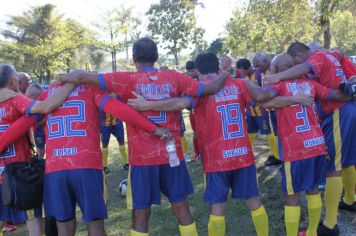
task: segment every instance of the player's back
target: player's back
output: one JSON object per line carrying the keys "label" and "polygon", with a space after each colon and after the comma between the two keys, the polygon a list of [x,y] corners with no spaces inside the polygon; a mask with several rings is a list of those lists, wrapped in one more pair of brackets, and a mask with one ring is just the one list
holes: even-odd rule
{"label": "player's back", "polygon": [[[0,133],[5,132],[7,128],[19,118],[25,114],[27,106],[29,105],[30,100],[26,98],[22,95],[17,95],[16,97],[0,103]],[[8,149],[0,155],[1,159],[3,159],[6,164],[16,162],[24,162],[28,161],[31,157],[31,151],[28,140],[27,140],[26,136],[22,136],[22,137],[8,147]]]}
{"label": "player's back", "polygon": [[[74,169],[102,169],[102,159],[100,147],[99,116],[99,106],[106,94],[102,92],[96,87],[89,85],[78,85],[72,92],[62,106],[48,115],[46,124],[47,128],[46,145],[46,173]],[[49,90],[49,95],[53,94],[59,87],[51,87]]]}
{"label": "player's back", "polygon": [[[326,153],[326,148],[323,135],[316,112],[314,107],[295,105],[277,108],[278,130],[278,135],[281,142],[282,151],[281,158],[286,161],[298,160],[322,155]],[[300,93],[309,94],[316,98],[321,98],[326,99],[328,95],[328,89],[321,91],[316,86],[315,82],[304,78],[292,80],[283,81],[276,85],[272,86],[279,96],[292,96]]]}
{"label": "player's back", "polygon": [[197,106],[194,111],[198,138],[200,141],[200,150],[202,151],[203,167],[204,172],[211,172],[231,170],[248,166],[253,164],[254,160],[252,151],[247,134],[247,129],[245,119],[245,111],[248,95],[247,89],[244,80],[228,78],[223,89],[214,95],[202,97],[198,102]]}

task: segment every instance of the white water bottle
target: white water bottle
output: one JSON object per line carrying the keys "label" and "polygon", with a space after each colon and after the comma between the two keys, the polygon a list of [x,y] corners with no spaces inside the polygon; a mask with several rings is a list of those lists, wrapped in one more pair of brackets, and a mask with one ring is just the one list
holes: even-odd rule
{"label": "white water bottle", "polygon": [[180,165],[180,162],[176,151],[176,147],[175,143],[173,139],[170,140],[166,142],[166,148],[168,155],[170,167],[175,167]]}

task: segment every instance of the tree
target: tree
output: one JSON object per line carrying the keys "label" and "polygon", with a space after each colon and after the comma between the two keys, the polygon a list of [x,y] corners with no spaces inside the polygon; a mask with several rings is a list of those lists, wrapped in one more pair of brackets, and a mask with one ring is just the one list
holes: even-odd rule
{"label": "tree", "polygon": [[311,3],[307,0],[292,0],[288,1],[280,0],[273,1],[261,0],[251,0],[246,8],[242,9],[236,9],[233,14],[233,18],[229,21],[226,27],[226,44],[231,49],[233,56],[242,56],[246,57],[248,54],[257,52],[262,50],[268,53],[273,53],[280,52],[286,49],[292,41],[299,41],[310,42],[315,31],[316,25],[314,22],[314,12]]}
{"label": "tree", "polygon": [[120,7],[120,8],[108,11],[102,16],[102,20],[98,23],[94,24],[102,33],[108,40],[102,40],[97,42],[96,46],[101,49],[110,53],[112,60],[112,70],[114,73],[117,69],[117,53],[121,52],[126,50],[126,58],[127,64],[129,59],[128,56],[128,47],[133,41],[139,37],[140,33],[138,26],[141,24],[141,20],[138,18],[133,16],[133,8],[128,8]]}
{"label": "tree", "polygon": [[225,39],[223,38],[218,38],[211,42],[208,48],[207,49],[208,52],[211,52],[217,55],[222,54],[228,53],[224,45],[225,45]]}
{"label": "tree", "polygon": [[7,23],[8,28],[0,32],[8,41],[1,43],[2,50],[9,50],[13,53],[21,55],[22,59],[19,63],[15,61],[14,64],[22,70],[33,73],[42,81],[49,82],[52,72],[67,68],[67,63],[70,58],[72,51],[86,45],[88,41],[85,36],[86,30],[82,25],[70,19],[64,20],[62,16],[55,11],[55,6],[47,3],[46,5],[32,8],[28,11],[24,12],[22,16],[12,16]]}
{"label": "tree", "polygon": [[331,33],[333,36],[333,41],[335,42],[335,46],[343,50],[346,54],[353,55],[356,51],[356,30],[349,27],[354,25],[356,25],[356,15],[353,15],[352,12],[348,11],[336,11],[338,12],[334,13],[333,18],[331,21]]}
{"label": "tree", "polygon": [[174,56],[175,64],[179,65],[179,54],[182,50],[187,48],[191,45],[196,45],[202,37],[204,31],[196,26],[196,22],[194,13],[194,9],[196,5],[196,1],[191,2],[187,0],[178,1],[174,0],[161,0],[159,4],[153,4],[147,13],[149,20],[148,29],[151,33],[153,38],[157,40],[164,45],[164,48],[167,49],[170,54]]}

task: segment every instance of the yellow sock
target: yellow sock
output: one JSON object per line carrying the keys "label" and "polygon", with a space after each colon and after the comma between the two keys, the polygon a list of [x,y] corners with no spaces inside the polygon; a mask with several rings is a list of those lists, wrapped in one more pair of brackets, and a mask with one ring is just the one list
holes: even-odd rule
{"label": "yellow sock", "polygon": [[128,163],[128,158],[126,149],[125,145],[119,145],[119,150],[123,161],[125,165],[126,164]]}
{"label": "yellow sock", "polygon": [[285,206],[284,211],[285,209],[285,220],[287,236],[297,236],[298,234],[300,218],[300,207],[298,206]]}
{"label": "yellow sock", "polygon": [[268,216],[264,207],[265,206],[262,206],[256,210],[251,212],[253,223],[254,225],[258,236],[268,236],[269,234],[269,221]]}
{"label": "yellow sock", "polygon": [[276,137],[275,135],[271,133],[272,134],[268,134],[267,137],[267,141],[270,147],[271,156],[272,155],[276,157],[277,153],[276,155]]}
{"label": "yellow sock", "polygon": [[192,224],[184,226],[180,225],[179,226],[180,235],[183,236],[198,236],[197,230],[196,229],[196,225],[194,221]]}
{"label": "yellow sock", "polygon": [[355,166],[350,166],[342,170],[342,181],[345,193],[345,195],[344,202],[349,205],[351,205],[354,203],[355,199],[354,200],[355,191],[356,179],[356,175]]}
{"label": "yellow sock", "polygon": [[279,142],[277,137],[275,135],[274,150],[274,151],[276,159],[280,160],[279,147]]}
{"label": "yellow sock", "polygon": [[187,138],[186,140],[185,136],[184,136],[180,138],[183,151],[184,154],[187,154],[188,152],[188,147]]}
{"label": "yellow sock", "polygon": [[333,229],[337,223],[337,215],[338,211],[339,199],[341,198],[342,192],[342,182],[341,177],[328,177],[326,181],[326,184],[324,196],[325,206],[326,210],[325,217],[323,224],[330,229]]}
{"label": "yellow sock", "polygon": [[102,148],[103,165],[103,167],[107,167],[108,161],[108,148]]}
{"label": "yellow sock", "polygon": [[307,195],[308,205],[309,225],[308,224],[307,235],[310,236],[316,236],[317,234],[317,229],[319,222],[322,209],[322,202],[320,194],[317,194],[313,195]]}
{"label": "yellow sock", "polygon": [[225,217],[223,216],[210,215],[210,217],[208,225],[208,235],[211,236],[224,236],[225,234]]}
{"label": "yellow sock", "polygon": [[131,236],[148,236],[149,234],[148,233],[144,233],[136,231],[132,229],[131,232]]}
{"label": "yellow sock", "polygon": [[256,134],[254,133],[249,133],[248,135],[251,146],[253,146],[255,139]]}

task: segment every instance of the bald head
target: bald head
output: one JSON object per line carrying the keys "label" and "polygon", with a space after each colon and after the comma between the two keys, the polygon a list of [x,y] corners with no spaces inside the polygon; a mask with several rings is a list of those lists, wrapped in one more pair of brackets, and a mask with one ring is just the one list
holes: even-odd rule
{"label": "bald head", "polygon": [[265,73],[270,67],[270,57],[264,53],[256,53],[253,57],[252,63],[256,69],[258,69],[260,72]]}
{"label": "bald head", "polygon": [[307,46],[313,51],[323,51],[324,49],[322,45],[318,42],[311,42],[313,43],[309,43]]}
{"label": "bald head", "polygon": [[30,84],[30,77],[27,73],[21,72],[18,73],[19,84],[19,88],[20,92],[22,92],[24,95],[26,92],[26,91]]}
{"label": "bald head", "polygon": [[294,66],[293,58],[288,54],[286,53],[281,53],[274,57],[271,63],[272,71],[274,73],[278,73],[286,70]]}
{"label": "bald head", "polygon": [[37,83],[34,83],[32,84],[28,87],[26,91],[25,96],[29,97],[29,98],[37,100],[43,90],[41,86]]}

